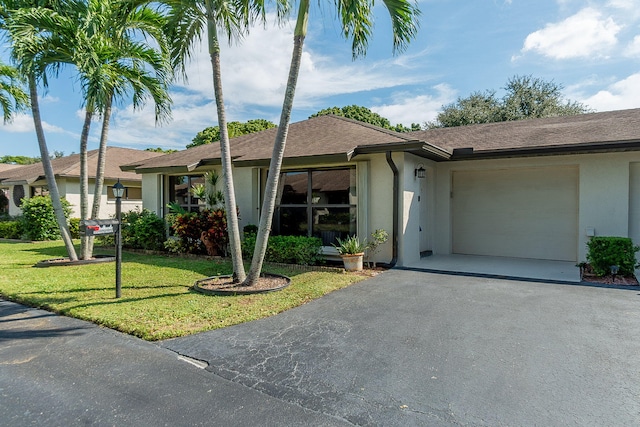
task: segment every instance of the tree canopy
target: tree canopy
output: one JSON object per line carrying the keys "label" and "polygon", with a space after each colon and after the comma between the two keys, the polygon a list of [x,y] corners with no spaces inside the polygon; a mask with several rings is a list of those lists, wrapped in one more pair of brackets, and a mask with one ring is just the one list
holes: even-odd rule
{"label": "tree canopy", "polygon": [[530,76],[515,76],[509,79],[504,89],[506,93],[502,98],[497,98],[495,90],[490,90],[474,92],[465,98],[458,98],[454,103],[444,106],[434,122],[427,123],[428,128],[461,126],[465,125],[537,118],[583,114],[592,111],[585,104],[569,100],[565,100],[562,94],[563,85]]}
{"label": "tree canopy", "polygon": [[415,123],[411,123],[411,127],[407,127],[401,124],[392,125],[388,119],[376,113],[365,107],[356,105],[350,105],[341,108],[336,106],[321,110],[309,117],[310,118],[331,114],[348,118],[398,132],[407,132],[421,130],[421,126]]}
{"label": "tree canopy", "polygon": [[40,157],[17,156],[6,155],[0,157],[0,163],[4,164],[27,165],[37,163],[41,161]]}
{"label": "tree canopy", "polygon": [[[257,132],[276,127],[274,123],[264,119],[253,119],[246,122],[235,121],[227,123],[227,128],[229,133],[229,137],[232,138],[238,136]],[[208,127],[201,131],[193,138],[192,142],[185,147],[190,148],[219,141],[220,139],[220,128],[217,126]]]}

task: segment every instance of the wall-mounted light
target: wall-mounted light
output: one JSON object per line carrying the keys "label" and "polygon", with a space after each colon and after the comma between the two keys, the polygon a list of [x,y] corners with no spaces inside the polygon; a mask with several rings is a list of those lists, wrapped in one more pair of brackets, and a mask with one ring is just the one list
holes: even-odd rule
{"label": "wall-mounted light", "polygon": [[414,171],[414,177],[420,179],[424,179],[426,176],[426,170],[422,164],[419,164],[417,168]]}

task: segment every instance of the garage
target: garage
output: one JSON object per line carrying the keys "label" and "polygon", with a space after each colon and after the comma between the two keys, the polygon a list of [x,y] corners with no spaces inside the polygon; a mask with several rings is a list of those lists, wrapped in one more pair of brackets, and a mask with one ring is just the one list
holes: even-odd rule
{"label": "garage", "polygon": [[578,181],[578,166],[573,166],[555,167],[523,168],[465,171],[454,171],[452,177],[452,252],[458,254],[481,255],[571,261],[577,261]]}

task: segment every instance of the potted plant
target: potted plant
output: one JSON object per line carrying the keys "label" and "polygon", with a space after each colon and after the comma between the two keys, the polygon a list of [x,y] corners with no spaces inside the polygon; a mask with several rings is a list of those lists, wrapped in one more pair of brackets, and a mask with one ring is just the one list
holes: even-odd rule
{"label": "potted plant", "polygon": [[367,248],[367,241],[361,242],[360,241],[357,236],[349,236],[343,240],[339,238],[336,239],[338,243],[337,245],[333,245],[338,251],[343,261],[344,265],[346,271],[361,271],[363,268],[363,261],[364,253]]}

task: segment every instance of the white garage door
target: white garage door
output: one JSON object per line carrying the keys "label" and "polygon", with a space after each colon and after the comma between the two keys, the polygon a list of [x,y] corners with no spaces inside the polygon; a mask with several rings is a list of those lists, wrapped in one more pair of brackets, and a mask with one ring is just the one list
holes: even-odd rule
{"label": "white garage door", "polygon": [[479,171],[456,171],[453,175],[452,208],[453,238],[453,253],[558,260],[577,261],[578,167],[551,167],[544,168],[510,169]]}

